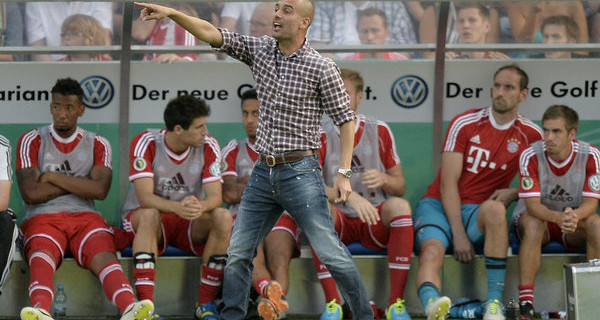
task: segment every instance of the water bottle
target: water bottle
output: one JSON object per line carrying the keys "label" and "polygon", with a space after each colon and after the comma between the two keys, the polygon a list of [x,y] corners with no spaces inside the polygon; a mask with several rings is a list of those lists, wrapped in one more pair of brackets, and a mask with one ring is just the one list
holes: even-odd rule
{"label": "water bottle", "polygon": [[519,307],[517,303],[515,303],[514,299],[511,299],[506,307],[505,311],[506,315],[506,320],[519,320],[520,318],[520,314]]}
{"label": "water bottle", "polygon": [[63,285],[58,285],[58,288],[56,293],[55,294],[53,302],[54,307],[53,310],[53,316],[55,320],[65,319],[66,315],[66,309],[67,297]]}

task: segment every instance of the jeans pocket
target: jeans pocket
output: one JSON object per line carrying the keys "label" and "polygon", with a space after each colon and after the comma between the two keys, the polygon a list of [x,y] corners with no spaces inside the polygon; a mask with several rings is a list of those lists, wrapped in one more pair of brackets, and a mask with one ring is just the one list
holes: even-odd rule
{"label": "jeans pocket", "polygon": [[286,166],[297,173],[305,173],[316,172],[320,174],[321,168],[318,162],[315,157],[309,156],[308,156],[303,159],[299,161],[291,163],[287,163]]}

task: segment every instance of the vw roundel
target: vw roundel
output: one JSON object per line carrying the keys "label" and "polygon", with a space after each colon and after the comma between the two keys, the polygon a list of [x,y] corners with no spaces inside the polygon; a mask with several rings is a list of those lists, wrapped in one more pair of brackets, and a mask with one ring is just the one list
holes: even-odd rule
{"label": "vw roundel", "polygon": [[399,78],[394,82],[391,88],[391,97],[394,102],[401,107],[406,108],[415,108],[422,104],[426,99],[428,95],[428,87],[425,81],[420,77],[413,75],[407,75]]}
{"label": "vw roundel", "polygon": [[101,76],[96,75],[85,78],[80,83],[83,90],[83,102],[85,106],[89,108],[98,109],[104,107],[109,104],[112,100],[114,96],[114,88],[111,82],[107,79]]}

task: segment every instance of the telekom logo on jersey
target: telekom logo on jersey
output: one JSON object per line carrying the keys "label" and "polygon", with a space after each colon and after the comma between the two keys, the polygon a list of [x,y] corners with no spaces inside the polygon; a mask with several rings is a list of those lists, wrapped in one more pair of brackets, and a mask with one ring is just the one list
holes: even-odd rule
{"label": "telekom logo on jersey", "polygon": [[479,167],[483,168],[488,167],[495,170],[496,164],[493,162],[489,162],[490,151],[489,150],[472,145],[469,150],[467,159],[467,163],[472,164],[472,166],[467,168],[467,171],[477,174]]}

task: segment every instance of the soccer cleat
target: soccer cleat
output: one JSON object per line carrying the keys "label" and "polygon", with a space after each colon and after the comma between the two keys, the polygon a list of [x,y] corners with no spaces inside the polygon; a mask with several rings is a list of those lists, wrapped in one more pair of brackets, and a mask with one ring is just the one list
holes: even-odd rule
{"label": "soccer cleat", "polygon": [[20,315],[21,320],[54,320],[46,310],[40,308],[34,307],[26,307],[21,310]]}
{"label": "soccer cleat", "polygon": [[198,320],[218,320],[220,319],[214,301],[210,301],[210,302],[203,304],[199,305],[196,310],[195,313],[195,319]]}
{"label": "soccer cleat", "polygon": [[276,281],[274,280],[269,282],[263,291],[264,297],[272,303],[276,309],[277,313],[281,313],[285,311],[289,308],[289,304],[285,299],[281,285]]}
{"label": "soccer cleat", "polygon": [[320,320],[341,320],[343,319],[343,315],[342,306],[336,302],[336,299],[332,300],[326,304],[325,309],[320,318]]}
{"label": "soccer cleat", "polygon": [[269,300],[270,299],[263,298],[259,303],[257,308],[258,312],[260,318],[266,320],[278,320],[280,315],[274,303]]}
{"label": "soccer cleat", "polygon": [[143,300],[138,302],[133,303],[127,307],[120,319],[121,320],[149,320],[154,319],[154,303],[150,300]]}
{"label": "soccer cleat", "polygon": [[391,304],[388,308],[386,312],[386,319],[389,320],[411,320],[410,316],[407,312],[404,304],[405,300],[398,298],[395,303]]}
{"label": "soccer cleat", "polygon": [[451,306],[451,301],[449,297],[444,296],[442,297],[434,298],[430,299],[427,305],[426,310],[427,320],[446,320]]}
{"label": "soccer cleat", "polygon": [[485,311],[483,317],[484,320],[503,320],[505,319],[503,309],[504,308],[502,304],[496,299],[492,300],[491,299],[485,302]]}
{"label": "soccer cleat", "polygon": [[522,301],[519,306],[520,312],[520,320],[530,320],[534,318],[534,311],[533,304],[529,301]]}
{"label": "soccer cleat", "polygon": [[456,304],[450,308],[449,315],[450,318],[465,319],[481,319],[483,316],[483,303],[479,300],[471,300],[467,298],[459,298]]}

